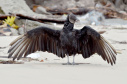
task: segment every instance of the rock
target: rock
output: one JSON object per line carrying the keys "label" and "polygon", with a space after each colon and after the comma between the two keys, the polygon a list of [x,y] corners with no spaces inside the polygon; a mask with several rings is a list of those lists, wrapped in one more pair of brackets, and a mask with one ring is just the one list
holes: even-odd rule
{"label": "rock", "polygon": [[[75,1],[73,0],[53,0],[47,1],[49,0],[44,0],[44,2],[39,4],[43,6],[43,7],[56,8],[62,8],[62,9],[66,8],[70,8],[75,7]],[[56,3],[60,3],[58,4],[56,6]],[[70,4],[71,3],[73,4]],[[65,6],[65,4],[66,4],[66,5]]]}
{"label": "rock", "polygon": [[95,22],[95,25],[102,25],[102,23],[105,19],[105,18],[102,13],[95,11],[91,11],[89,14],[89,20],[91,23]]}
{"label": "rock", "polygon": [[124,10],[125,6],[123,3],[121,6],[120,4],[120,10]]}
{"label": "rock", "polygon": [[84,7],[85,8],[90,7],[94,7],[95,3],[94,0],[75,0],[76,2],[75,1],[76,6],[74,7]]}
{"label": "rock", "polygon": [[79,19],[81,24],[90,25],[90,24],[95,25],[102,25],[104,20],[105,20],[105,18],[102,13],[96,11],[92,11],[88,13],[84,16],[81,16]]}
{"label": "rock", "polygon": [[16,29],[9,27],[5,27],[7,28],[0,28],[0,36],[7,36],[14,35],[14,36],[18,35],[18,31]]}
{"label": "rock", "polygon": [[31,16],[45,17],[47,17],[45,15],[37,14],[32,11],[26,3],[25,0],[0,0],[0,6],[4,13],[7,14],[12,13],[17,14],[21,14]]}
{"label": "rock", "polygon": [[51,14],[47,12],[46,9],[41,6],[38,6],[35,11],[35,12],[39,14],[44,14],[49,15]]}
{"label": "rock", "polygon": [[[26,31],[28,31],[35,28],[42,26],[49,27],[53,29],[59,29],[59,27],[55,27],[55,26],[51,24],[47,24],[36,22],[38,21],[25,20],[18,20],[18,18],[15,22],[17,25],[21,27],[25,25]],[[22,31],[22,30],[21,29],[21,31]]]}
{"label": "rock", "polygon": [[116,0],[115,2],[115,6],[118,12],[119,11],[126,11],[127,13],[127,8],[126,10],[127,4],[127,0]]}
{"label": "rock", "polygon": [[65,9],[69,8],[82,7],[94,7],[94,0],[35,0],[33,3],[33,0],[26,0],[26,2],[30,7],[34,4],[40,5],[46,8],[52,9],[50,8],[54,9],[58,8]]}
{"label": "rock", "polygon": [[116,8],[114,4],[112,3],[114,2],[108,1],[107,2],[106,7],[108,7],[113,10],[116,10]]}
{"label": "rock", "polygon": [[30,8],[32,9],[33,7],[33,5],[37,4],[35,2],[38,0],[25,0],[25,1]]}
{"label": "rock", "polygon": [[11,35],[11,31],[10,28],[3,28],[4,33],[2,33],[6,36],[10,36]]}
{"label": "rock", "polygon": [[0,36],[7,36],[5,35],[4,34],[0,32]]}
{"label": "rock", "polygon": [[121,4],[123,4],[123,0],[115,0],[115,4],[116,8],[120,8]]}
{"label": "rock", "polygon": [[114,5],[113,2],[106,0],[98,0],[96,3],[95,1],[96,5],[95,7],[99,8],[103,8],[107,7],[113,10],[116,10]]}
{"label": "rock", "polygon": [[88,20],[89,18],[89,13],[86,14],[82,16],[78,16],[77,18],[79,19],[79,22],[75,23],[78,24],[82,25],[80,24],[89,25],[92,23]]}
{"label": "rock", "polygon": [[10,28],[3,28],[3,31],[6,32],[11,32]]}
{"label": "rock", "polygon": [[124,15],[127,15],[127,13],[124,11],[117,11],[120,13]]}
{"label": "rock", "polygon": [[127,12],[127,6],[126,4],[125,8],[126,14]]}
{"label": "rock", "polygon": [[18,31],[20,35],[24,34],[24,28],[22,27],[21,26],[18,30]]}
{"label": "rock", "polygon": [[104,6],[99,2],[94,6],[98,8],[100,8]]}
{"label": "rock", "polygon": [[0,36],[10,36],[11,34],[11,32],[10,27],[6,26],[8,27],[0,28]]}
{"label": "rock", "polygon": [[2,10],[0,6],[0,14],[4,14],[3,10]]}
{"label": "rock", "polygon": [[97,2],[98,3],[104,6],[107,4],[107,0],[94,0],[96,6]]}
{"label": "rock", "polygon": [[18,35],[18,31],[16,29],[12,28],[10,28],[11,31],[13,36],[17,36]]}

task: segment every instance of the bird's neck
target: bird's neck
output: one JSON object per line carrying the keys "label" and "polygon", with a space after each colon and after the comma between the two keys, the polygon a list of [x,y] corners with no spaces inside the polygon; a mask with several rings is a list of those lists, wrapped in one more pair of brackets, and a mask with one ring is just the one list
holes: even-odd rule
{"label": "bird's neck", "polygon": [[69,22],[65,22],[64,25],[63,30],[66,31],[72,31],[74,26],[74,24]]}

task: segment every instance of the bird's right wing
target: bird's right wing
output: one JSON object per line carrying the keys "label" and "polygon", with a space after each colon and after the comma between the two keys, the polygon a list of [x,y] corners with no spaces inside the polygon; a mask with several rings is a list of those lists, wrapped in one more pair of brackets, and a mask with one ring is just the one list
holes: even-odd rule
{"label": "bird's right wing", "polygon": [[115,64],[116,58],[116,54],[117,54],[115,50],[111,45],[111,44],[106,41],[103,37],[104,36],[102,36],[96,31],[90,27],[88,26],[86,26],[82,28],[79,33],[80,33],[80,36],[78,46],[79,50],[78,48],[78,52],[82,54],[84,58],[88,58],[89,57],[95,53],[99,54],[103,59],[109,63],[111,63],[112,66],[114,62]]}
{"label": "bird's right wing", "polygon": [[59,39],[60,35],[60,31],[59,30],[55,30],[45,27],[39,27],[27,32],[27,33],[19,37],[10,44],[11,46],[8,52],[9,54],[8,58],[9,57],[13,57],[13,60],[17,59],[15,58],[19,59],[23,56],[25,57],[29,54],[33,53],[37,51],[45,51],[58,55],[56,56],[64,57],[65,54],[64,53],[60,46],[60,42]]}

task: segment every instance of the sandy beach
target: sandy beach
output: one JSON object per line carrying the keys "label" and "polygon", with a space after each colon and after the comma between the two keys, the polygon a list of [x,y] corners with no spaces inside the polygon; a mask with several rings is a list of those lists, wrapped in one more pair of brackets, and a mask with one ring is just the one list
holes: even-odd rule
{"label": "sandy beach", "polygon": [[[96,54],[91,57],[87,59],[83,59],[81,55],[76,55],[75,60],[76,63],[78,63],[78,65],[63,65],[63,63],[66,63],[67,59],[67,58],[61,59],[63,58],[58,58],[58,57],[50,53],[44,52],[36,52],[39,53],[41,55],[44,60],[43,62],[36,61],[24,62],[24,64],[0,64],[0,83],[3,84],[126,84],[127,82],[126,77],[127,79],[127,42],[127,29],[121,29],[123,30],[117,29],[106,29],[106,31],[103,35],[115,48],[118,52],[116,64],[113,66],[112,66],[105,61],[103,61],[101,57]],[[3,56],[7,57],[7,52],[9,47],[8,44],[18,36],[7,36],[5,37],[0,37],[0,42],[1,40],[0,47],[3,47],[5,46],[8,47],[4,49],[0,49],[0,56]],[[1,57],[0,60],[7,60],[7,58],[3,58]],[[74,57],[70,57],[70,61],[72,62],[72,58]]]}
{"label": "sandy beach", "polygon": [[[2,17],[0,23],[1,28],[3,28],[0,33],[3,35],[8,33],[3,31],[4,28],[7,28],[12,35],[12,36],[4,36],[0,36],[0,80],[0,84],[127,84],[127,0],[63,0],[65,1],[59,0],[0,0],[0,14]],[[17,61],[15,61],[20,63],[18,64],[3,64],[1,61],[5,61],[12,60],[12,58],[8,58],[8,53],[7,53],[10,46],[9,45],[12,41],[18,37],[19,36],[13,36],[14,35],[20,35],[24,34],[25,31],[30,30],[39,26],[43,26],[50,27],[53,29],[56,29],[63,28],[63,22],[64,22],[66,18],[69,13],[73,13],[77,16],[80,21],[76,23],[75,24],[75,28],[80,29],[84,27],[85,25],[89,25],[93,28],[98,31],[106,31],[102,36],[115,48],[118,54],[117,53],[116,59],[117,57],[116,64],[112,66],[102,59],[99,55],[95,54],[90,57],[91,58],[84,59],[80,54],[75,56],[75,62],[79,65],[64,65],[62,64],[67,62],[67,58],[66,57],[62,59],[51,53],[43,52],[39,52],[33,53],[36,55],[41,56],[36,59],[32,60],[28,58]],[[9,20],[14,24],[10,24],[6,20],[10,15],[14,17],[15,15],[16,19],[17,20]],[[70,57],[70,62],[72,62],[74,57]],[[17,24],[20,27],[17,29],[15,29]],[[23,17],[19,16],[17,14],[21,14]],[[6,22],[6,26],[4,25],[5,23],[3,22]],[[4,15],[6,15],[6,19],[5,17]],[[58,23],[62,23],[62,24],[58,24]],[[26,18],[24,18],[25,15]],[[8,27],[9,24],[10,26]]]}

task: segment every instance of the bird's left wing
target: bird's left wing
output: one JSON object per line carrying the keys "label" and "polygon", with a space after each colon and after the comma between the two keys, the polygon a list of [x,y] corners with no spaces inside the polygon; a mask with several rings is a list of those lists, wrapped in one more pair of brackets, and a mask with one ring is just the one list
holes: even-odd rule
{"label": "bird's left wing", "polygon": [[106,41],[103,37],[104,36],[102,36],[96,31],[90,27],[88,26],[83,27],[80,31],[79,29],[77,36],[79,33],[80,39],[79,37],[78,48],[78,53],[82,54],[84,58],[88,58],[89,57],[95,53],[99,54],[103,59],[109,63],[111,63],[111,65],[115,64],[116,58],[116,53],[115,49],[111,46],[111,44]]}
{"label": "bird's left wing", "polygon": [[20,59],[24,54],[24,58],[25,57],[29,54],[33,53],[37,51],[45,51],[53,53],[58,55],[59,57],[59,53],[57,52],[61,52],[59,50],[59,46],[60,42],[59,41],[60,32],[59,30],[55,30],[45,27],[39,27],[37,28],[36,28],[27,32],[27,33],[19,37],[10,44],[11,46],[9,50],[8,49],[9,56],[7,57],[10,57],[8,58],[13,57],[13,60],[17,59],[15,58]]}

